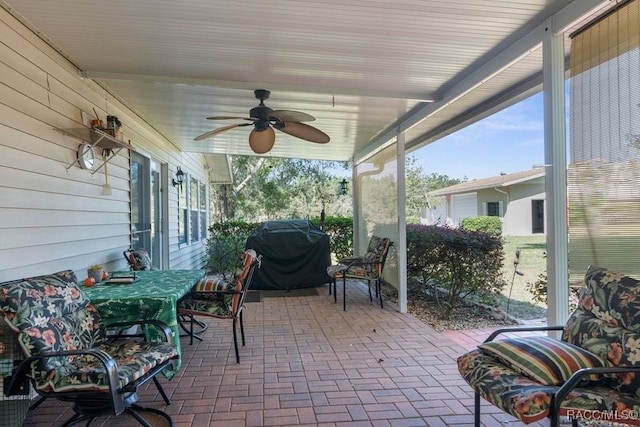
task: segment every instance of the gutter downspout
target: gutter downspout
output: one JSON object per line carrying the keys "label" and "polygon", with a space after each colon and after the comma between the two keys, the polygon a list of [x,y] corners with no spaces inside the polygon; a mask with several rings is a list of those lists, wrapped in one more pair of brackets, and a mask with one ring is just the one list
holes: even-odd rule
{"label": "gutter downspout", "polygon": [[509,191],[502,190],[496,187],[494,187],[494,190],[502,194],[506,195],[507,199],[506,205],[504,210],[502,213],[502,217],[500,217],[502,222],[503,228],[504,226],[504,218],[505,212],[510,202],[510,195]]}
{"label": "gutter downspout", "polygon": [[510,193],[507,191],[502,190],[496,187],[494,187],[494,190],[507,196],[507,204],[510,203]]}

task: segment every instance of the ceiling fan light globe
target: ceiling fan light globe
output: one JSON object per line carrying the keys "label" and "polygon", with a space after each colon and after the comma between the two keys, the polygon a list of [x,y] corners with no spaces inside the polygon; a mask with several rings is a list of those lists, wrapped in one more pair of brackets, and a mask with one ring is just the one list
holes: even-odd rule
{"label": "ceiling fan light globe", "polygon": [[274,130],[269,126],[266,130],[259,131],[255,129],[251,131],[249,138],[249,144],[253,152],[257,154],[264,154],[270,151],[274,145],[275,139],[275,134]]}

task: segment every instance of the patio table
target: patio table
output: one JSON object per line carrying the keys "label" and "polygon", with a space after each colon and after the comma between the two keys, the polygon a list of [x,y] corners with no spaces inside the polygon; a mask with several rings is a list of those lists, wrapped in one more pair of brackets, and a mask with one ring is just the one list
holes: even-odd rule
{"label": "patio table", "polygon": [[[111,284],[104,282],[91,287],[81,287],[85,294],[96,308],[106,323],[156,319],[165,323],[172,329],[174,341],[179,355],[181,355],[180,335],[177,311],[177,303],[179,299],[188,293],[191,289],[205,274],[204,270],[153,270],[149,271],[135,271],[136,276],[140,279],[130,284]],[[175,363],[173,368],[164,371],[165,376],[170,379],[174,376],[181,366],[181,356]],[[116,272],[111,276],[130,275],[134,272]]]}

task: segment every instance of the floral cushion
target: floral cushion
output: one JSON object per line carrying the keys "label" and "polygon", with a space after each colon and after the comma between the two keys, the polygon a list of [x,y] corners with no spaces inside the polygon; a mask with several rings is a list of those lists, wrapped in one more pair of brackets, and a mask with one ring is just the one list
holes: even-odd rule
{"label": "floral cushion", "polygon": [[133,270],[141,271],[152,270],[152,263],[149,255],[146,250],[142,249],[136,249],[128,252],[128,261],[130,265]]}
{"label": "floral cushion", "polygon": [[389,238],[383,238],[374,235],[370,239],[365,255],[361,257],[350,257],[342,259],[339,264],[333,265],[327,268],[327,275],[333,279],[346,277],[349,278],[362,278],[368,280],[376,280],[381,276],[382,270],[382,264],[390,246],[391,242]]}
{"label": "floral cushion", "polygon": [[[106,334],[96,310],[76,285],[76,277],[71,270],[48,275],[30,278],[8,285],[0,286],[0,310],[3,314],[6,322],[18,333],[18,340],[27,356],[43,352],[53,352],[92,347],[104,343]],[[50,370],[49,360],[45,359],[41,368]]]}
{"label": "floral cushion", "polygon": [[606,362],[597,356],[577,346],[546,336],[513,338],[491,341],[478,346],[484,353],[494,356],[506,365],[543,385],[561,385],[575,372],[581,368],[600,367],[606,366]]}
{"label": "floral cushion", "polygon": [[[79,356],[77,357],[64,357],[50,358],[51,369],[45,370],[32,370],[31,375],[35,380],[37,390],[45,392],[63,392],[83,390],[101,390],[108,391],[109,386],[104,365],[91,356]],[[119,386],[122,387],[140,378],[151,369],[167,360],[176,358],[178,354],[174,345],[151,342],[117,341],[95,347],[112,356],[116,362]]]}
{"label": "floral cushion", "polygon": [[[208,276],[199,281],[192,289],[190,293],[180,300],[179,305],[179,311],[184,314],[204,314],[215,317],[224,318],[232,317],[237,313],[239,306],[241,297],[251,283],[247,283],[249,272],[257,256],[254,250],[250,249],[241,254],[239,265],[234,278],[231,283],[227,281],[221,276]],[[234,284],[233,289],[230,283]]]}
{"label": "floral cushion", "polygon": [[[590,267],[585,276],[586,287],[581,294],[578,307],[572,314],[564,327],[563,340],[583,348],[606,360],[613,366],[634,366],[640,364],[640,311],[640,281],[630,277],[599,267]],[[631,392],[640,398],[640,376],[633,373],[607,375],[613,380],[611,386],[621,392]]]}
{"label": "floral cushion", "polygon": [[[486,400],[504,411],[516,417],[526,424],[541,420],[549,415],[552,396],[557,392],[560,386],[544,386],[509,367],[494,357],[486,354],[479,350],[474,350],[458,357],[458,370],[471,387]],[[633,425],[640,425],[640,420],[637,416],[640,410],[637,400],[633,394],[619,392],[605,386],[575,388],[561,404],[560,415],[573,418],[600,419],[604,416],[613,417],[607,421],[626,423]]]}
{"label": "floral cushion", "polygon": [[[68,350],[101,350],[114,357],[118,365],[117,372],[121,386],[138,379],[152,368],[177,356],[177,351],[173,345],[158,343],[139,343],[131,341],[113,342],[107,334],[98,312],[76,285],[76,276],[69,270],[49,275],[36,277],[0,284],[0,313],[9,326],[18,334],[18,340],[26,356],[35,356],[44,352],[56,352]],[[93,356],[57,356],[40,359],[39,363],[32,364],[30,376],[35,382],[36,388],[43,391],[64,391],[85,389],[100,390],[108,388],[104,367]]]}
{"label": "floral cushion", "polygon": [[344,276],[348,278],[360,278],[370,280],[375,280],[379,277],[378,270],[371,265],[367,265],[359,266],[355,265],[346,268],[345,270],[335,272],[335,278],[341,278]]}
{"label": "floral cushion", "polygon": [[179,312],[186,314],[205,314],[214,317],[225,318],[229,318],[233,315],[232,306],[232,294],[226,294],[222,300],[219,295],[213,296],[209,299],[201,298],[183,298],[179,304]]}

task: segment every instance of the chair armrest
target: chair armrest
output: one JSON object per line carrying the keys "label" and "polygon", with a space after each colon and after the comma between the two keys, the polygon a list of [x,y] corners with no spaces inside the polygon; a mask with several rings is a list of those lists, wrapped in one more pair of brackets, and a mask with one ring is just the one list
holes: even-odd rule
{"label": "chair armrest", "polygon": [[364,261],[365,260],[364,257],[360,256],[353,256],[351,257],[347,257],[343,258],[338,261],[339,264],[348,264],[352,262]]}
{"label": "chair armrest", "polygon": [[[121,329],[119,330],[127,329],[133,326],[153,327],[164,335],[164,341],[170,344],[173,344],[173,330],[165,323],[155,319],[148,319],[144,320],[125,322],[118,322],[105,324],[105,329]],[[137,338],[142,337],[146,339],[147,336],[143,333],[139,334],[130,334],[118,333],[112,337],[115,338]]]}
{"label": "chair armrest", "polygon": [[578,386],[583,378],[595,374],[617,374],[633,372],[637,374],[640,373],[640,365],[634,366],[599,367],[583,368],[573,373],[571,377],[561,386],[555,394],[552,405],[553,405],[553,413],[557,414],[561,406],[562,402],[570,392]]}
{"label": "chair armrest", "polygon": [[348,268],[354,266],[376,265],[382,264],[382,262],[381,261],[369,260],[360,258],[356,259],[354,258],[350,260],[347,260],[350,262],[342,262],[346,260],[341,260],[340,264],[341,264],[345,265],[347,269]]}
{"label": "chair armrest", "polygon": [[488,342],[493,340],[499,335],[503,333],[514,332],[519,332],[542,331],[560,331],[564,329],[564,325],[558,325],[554,326],[534,326],[526,327],[528,326],[516,327],[507,327],[498,329],[492,332],[489,336],[484,342]]}
{"label": "chair armrest", "polygon": [[121,413],[124,409],[124,405],[122,399],[118,399],[119,389],[119,380],[116,361],[107,353],[98,349],[78,349],[76,350],[68,350],[56,352],[50,352],[38,354],[21,361],[12,374],[12,378],[5,395],[9,396],[17,392],[23,379],[26,375],[26,373],[31,367],[32,363],[47,358],[55,357],[78,356],[93,356],[104,366],[106,373],[106,378],[108,383],[113,404],[118,407],[113,409]]}
{"label": "chair armrest", "polygon": [[226,289],[224,290],[200,291],[191,291],[187,294],[186,298],[187,297],[194,295],[210,295],[221,294],[219,295],[233,294],[240,293],[240,291],[237,291],[233,289]]}

